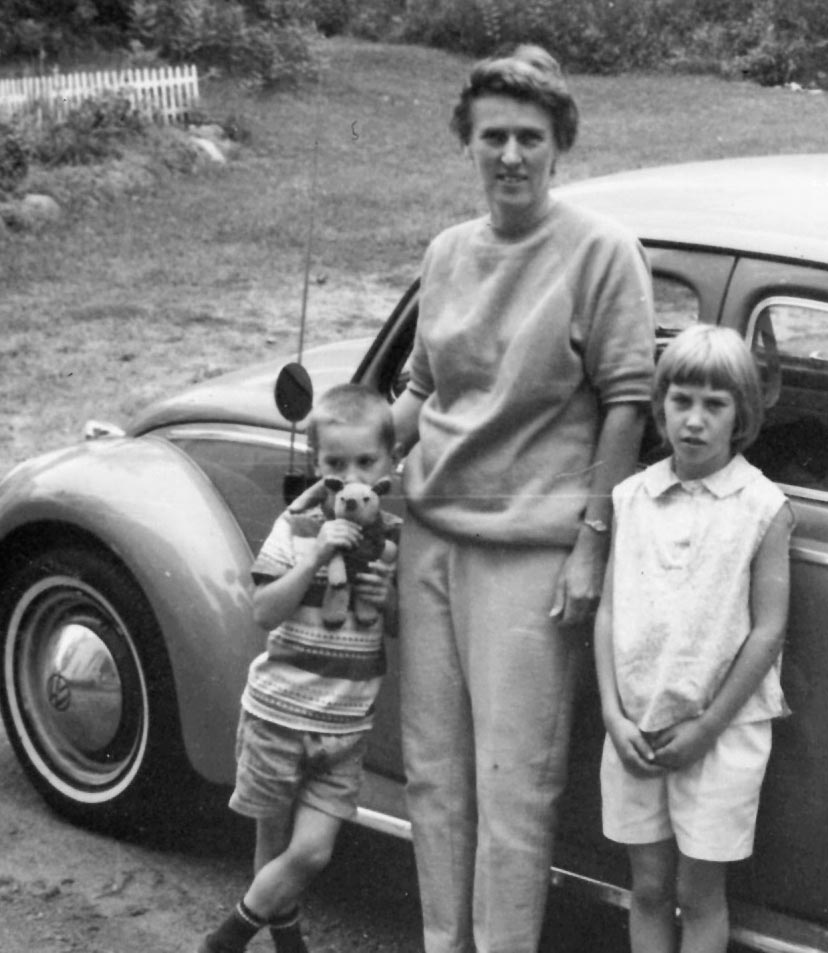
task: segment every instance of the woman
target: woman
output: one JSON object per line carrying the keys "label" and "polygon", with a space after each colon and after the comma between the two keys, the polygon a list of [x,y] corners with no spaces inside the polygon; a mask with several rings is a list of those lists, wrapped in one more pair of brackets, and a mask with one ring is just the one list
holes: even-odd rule
{"label": "woman", "polygon": [[478,172],[489,214],[443,231],[426,251],[410,385],[393,406],[398,439],[409,455],[404,482],[409,511],[400,554],[403,745],[423,907],[426,953],[535,953],[544,912],[557,799],[564,787],[572,692],[580,641],[571,628],[591,617],[597,604],[608,550],[611,488],[634,468],[650,392],[654,346],[650,279],[641,246],[618,226],[569,205],[548,192],[557,157],[572,146],[577,130],[577,111],[556,61],[541,47],[520,45],[507,55],[476,64],[451,122]]}

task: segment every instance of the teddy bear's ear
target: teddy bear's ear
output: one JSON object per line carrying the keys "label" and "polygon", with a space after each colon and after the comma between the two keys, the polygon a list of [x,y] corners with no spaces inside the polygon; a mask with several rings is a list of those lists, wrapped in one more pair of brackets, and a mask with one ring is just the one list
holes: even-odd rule
{"label": "teddy bear's ear", "polygon": [[372,488],[375,493],[379,496],[389,493],[392,487],[392,480],[388,477],[383,477],[375,483]]}
{"label": "teddy bear's ear", "polygon": [[324,484],[327,489],[334,493],[336,493],[342,490],[345,484],[340,478],[334,477],[326,477],[324,480]]}

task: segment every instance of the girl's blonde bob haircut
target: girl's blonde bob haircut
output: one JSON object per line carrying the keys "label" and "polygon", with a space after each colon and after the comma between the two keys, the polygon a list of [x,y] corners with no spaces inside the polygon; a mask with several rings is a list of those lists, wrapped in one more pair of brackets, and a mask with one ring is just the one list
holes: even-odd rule
{"label": "girl's blonde bob haircut", "polygon": [[656,367],[652,401],[654,417],[661,436],[666,440],[666,431],[664,407],[666,394],[671,384],[698,386],[708,386],[714,389],[728,391],[733,397],[737,408],[731,443],[732,452],[740,452],[750,446],[759,434],[764,416],[764,396],[757,366],[752,353],[742,337],[733,329],[701,324],[685,329],[666,347]]}

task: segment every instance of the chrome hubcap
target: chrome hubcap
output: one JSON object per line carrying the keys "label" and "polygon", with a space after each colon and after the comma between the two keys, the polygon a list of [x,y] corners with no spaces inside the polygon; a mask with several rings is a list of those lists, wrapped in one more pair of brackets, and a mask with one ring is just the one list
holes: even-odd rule
{"label": "chrome hubcap", "polygon": [[62,748],[68,747],[92,758],[111,743],[115,736],[121,719],[122,707],[121,683],[114,660],[105,643],[91,626],[71,622],[52,632],[43,649],[42,672],[44,684],[32,686],[33,707],[44,720],[50,719],[56,738],[63,741]]}
{"label": "chrome hubcap", "polygon": [[54,576],[40,581],[26,591],[11,617],[4,664],[10,706],[21,742],[35,766],[55,786],[70,794],[105,792],[110,797],[131,781],[130,769],[147,743],[147,690],[128,632],[114,609],[96,590],[73,578]]}

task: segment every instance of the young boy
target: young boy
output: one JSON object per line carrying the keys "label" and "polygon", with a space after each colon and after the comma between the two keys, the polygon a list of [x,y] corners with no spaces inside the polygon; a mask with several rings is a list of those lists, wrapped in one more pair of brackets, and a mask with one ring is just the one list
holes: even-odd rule
{"label": "young boy", "polygon": [[[269,925],[277,953],[307,953],[298,925],[297,903],[304,889],[328,863],[341,822],[355,813],[367,735],[384,666],[383,638],[386,617],[394,612],[393,567],[377,561],[356,578],[354,594],[380,610],[378,621],[370,626],[357,624],[350,610],[344,625],[334,629],[324,626],[321,611],[328,562],[337,550],[354,548],[361,539],[361,529],[346,519],[331,519],[330,500],[297,514],[296,505],[278,518],[252,567],[254,616],[258,624],[269,631],[267,651],[252,661],[244,694],[237,739],[237,778],[230,808],[256,820],[255,876],[250,888],[229,917],[200,944],[199,953],[241,953],[258,930]],[[320,398],[309,421],[308,438],[317,476],[372,484],[389,475],[395,463],[393,426],[389,405],[381,396],[364,386],[347,384],[333,388]],[[384,532],[393,541],[398,534],[400,519],[383,512]]]}

